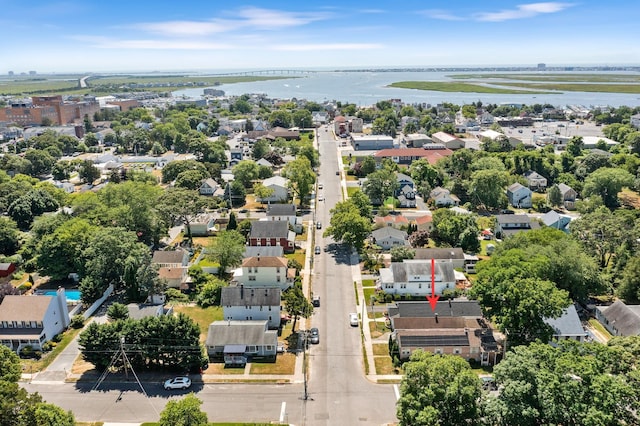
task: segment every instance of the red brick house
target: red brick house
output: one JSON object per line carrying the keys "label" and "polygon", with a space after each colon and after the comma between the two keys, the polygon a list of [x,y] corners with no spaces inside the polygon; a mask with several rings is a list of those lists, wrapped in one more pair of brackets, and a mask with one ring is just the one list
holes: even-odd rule
{"label": "red brick house", "polygon": [[289,229],[289,223],[286,221],[254,221],[252,224],[249,236],[248,243],[249,246],[281,246],[285,253],[292,253],[295,249],[295,232]]}

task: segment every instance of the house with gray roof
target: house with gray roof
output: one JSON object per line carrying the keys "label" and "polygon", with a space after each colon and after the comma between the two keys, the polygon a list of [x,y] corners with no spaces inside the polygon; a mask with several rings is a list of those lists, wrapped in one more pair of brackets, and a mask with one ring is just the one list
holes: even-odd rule
{"label": "house with gray roof", "polygon": [[587,335],[583,327],[577,312],[575,305],[571,304],[568,308],[563,311],[562,315],[558,318],[545,318],[544,322],[554,330],[553,335],[553,340],[559,341],[562,340],[574,340],[582,342],[586,339]]}
{"label": "house with gray roof", "polygon": [[280,326],[281,314],[281,290],[279,287],[263,288],[246,288],[242,285],[223,287],[221,290],[221,303],[225,320],[241,321],[264,320],[268,320],[268,328],[272,329],[276,329]]}
{"label": "house with gray roof", "polygon": [[532,218],[525,214],[517,215],[504,214],[502,215],[495,215],[495,226],[494,233],[497,238],[504,238],[519,232],[524,232],[540,228],[540,225],[536,219]]}
{"label": "house with gray roof", "polygon": [[253,221],[251,225],[248,241],[248,245],[253,246],[282,246],[285,253],[292,253],[295,249],[295,232],[289,230],[289,223],[285,221]]}
{"label": "house with gray roof", "polygon": [[567,185],[563,183],[559,183],[557,186],[560,191],[564,207],[569,210],[573,210],[575,207],[575,202],[577,198],[577,193],[574,189]]}
{"label": "house with gray roof", "polygon": [[127,304],[128,317],[132,319],[139,320],[146,317],[157,317],[165,315],[172,315],[173,311],[173,308],[168,308],[161,304],[133,303]]}
{"label": "house with gray roof", "polygon": [[554,228],[562,231],[566,233],[570,232],[569,231],[569,225],[572,219],[571,216],[560,214],[554,210],[550,210],[541,217],[541,220],[545,226]]}
{"label": "house with gray roof", "polygon": [[277,344],[277,330],[269,330],[267,320],[241,321],[215,321],[209,325],[206,342],[205,341],[208,357],[215,359],[223,358],[226,364],[244,364],[252,357],[258,357],[272,359],[276,358]]}
{"label": "house with gray roof", "polygon": [[[432,294],[432,274],[431,261],[419,260],[412,259],[401,262],[392,262],[388,268],[381,268],[377,282],[377,287],[386,293],[415,296],[426,296]],[[434,273],[435,287],[435,294],[442,295],[444,290],[455,288],[456,280],[453,265],[447,261],[434,261],[435,269]]]}
{"label": "house with gray roof", "polygon": [[614,336],[635,336],[640,335],[640,305],[627,305],[619,299],[610,306],[600,306],[596,307],[596,319]]}
{"label": "house with gray roof", "polygon": [[179,247],[178,249],[174,250],[157,250],[153,252],[152,263],[160,267],[183,267],[188,265],[189,259],[189,253]]}
{"label": "house with gray roof", "polygon": [[284,257],[284,249],[280,246],[246,246],[243,254],[243,258],[256,257],[261,257],[259,256],[268,257]]}
{"label": "house with gray roof", "polygon": [[428,302],[399,302],[388,306],[392,331],[391,339],[397,344],[399,359],[404,360],[408,359],[415,350],[419,349],[436,354],[458,355],[468,361],[473,360],[483,365],[494,365],[499,361],[501,350],[493,335],[493,330],[489,322],[483,319],[481,310],[477,301],[463,301],[452,300],[438,302],[433,312]]}
{"label": "house with gray roof", "polygon": [[528,188],[517,182],[508,187],[506,193],[509,204],[514,207],[519,208],[530,208],[532,205],[532,191]]}
{"label": "house with gray roof", "polygon": [[302,233],[303,228],[302,217],[297,216],[296,204],[289,203],[291,204],[271,204],[267,207],[266,216],[267,220],[272,221],[285,221],[289,223],[297,234]]}
{"label": "house with gray roof", "polygon": [[535,171],[530,170],[526,172],[525,171],[524,176],[527,180],[529,188],[537,191],[541,190],[546,189],[547,185],[547,179]]}
{"label": "house with gray roof", "polygon": [[400,246],[408,246],[408,236],[407,232],[402,230],[396,229],[392,227],[387,226],[382,228],[372,231],[371,236],[371,241],[385,250],[389,250],[393,247]]}

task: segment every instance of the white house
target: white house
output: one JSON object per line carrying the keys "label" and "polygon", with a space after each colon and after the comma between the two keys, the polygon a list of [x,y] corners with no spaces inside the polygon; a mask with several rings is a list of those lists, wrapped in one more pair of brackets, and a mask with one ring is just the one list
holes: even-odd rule
{"label": "white house", "polygon": [[527,180],[529,188],[533,190],[539,190],[547,188],[547,179],[535,171],[530,170],[526,172],[525,171],[524,176]]}
{"label": "white house", "polygon": [[221,288],[221,303],[225,320],[249,321],[254,320],[268,320],[268,328],[273,329],[278,328],[280,325],[281,305],[280,307],[281,296],[281,291],[279,287],[262,288],[258,289],[254,288],[246,288],[242,285],[237,286],[230,286]]}
{"label": "white house", "polygon": [[517,182],[510,185],[507,189],[507,196],[509,204],[517,208],[530,208],[532,205],[532,191],[528,188]]}
{"label": "white house", "polygon": [[266,215],[266,219],[270,221],[285,221],[289,223],[298,234],[302,233],[302,217],[298,217],[296,214],[296,206],[293,204],[270,204],[267,209]]}
{"label": "white house", "polygon": [[262,184],[266,187],[273,189],[274,193],[270,196],[256,200],[263,203],[271,203],[286,202],[289,198],[288,179],[280,176],[274,176],[264,180]]}
{"label": "white house", "polygon": [[268,330],[268,320],[257,321],[216,321],[210,324],[205,345],[209,356],[215,358],[224,358],[226,364],[245,364],[249,357],[258,357],[275,358],[277,347],[277,330]]}
{"label": "white house", "polygon": [[637,128],[635,129],[640,129],[640,114],[637,114],[630,116],[630,124],[631,126]]}
{"label": "white house", "polygon": [[295,277],[295,268],[288,269],[288,260],[284,257],[254,256],[256,257],[245,258],[242,263],[241,267],[234,272],[233,280],[239,285],[243,285],[247,289],[255,288],[278,287],[283,291],[293,285]]}
{"label": "white house", "polygon": [[170,268],[183,267],[188,265],[189,259],[189,254],[184,250],[179,248],[175,250],[157,250],[153,252],[152,263],[160,267],[166,267]]}
{"label": "white house", "polygon": [[216,219],[213,214],[204,213],[194,217],[191,217],[188,226],[190,230],[192,236],[208,236],[213,232],[217,231]]}
{"label": "white house", "polygon": [[[377,287],[386,293],[417,296],[426,296],[432,294],[432,276],[431,261],[427,260],[405,260],[402,262],[392,262],[390,267],[380,269],[380,273],[377,284]],[[434,273],[435,291],[435,295],[441,295],[444,290],[451,289],[455,289],[456,280],[452,263],[445,261],[435,261],[435,269]]]}
{"label": "white house", "polygon": [[545,318],[543,321],[553,329],[553,340],[575,340],[581,342],[585,340],[587,336],[577,312],[575,305],[571,305],[566,309],[565,309],[559,318]]}
{"label": "white house", "polygon": [[451,206],[458,206],[460,202],[459,198],[455,195],[451,194],[449,190],[441,187],[436,187],[429,193],[430,197],[433,201],[436,207]]}
{"label": "white house", "polygon": [[211,178],[208,178],[203,180],[199,190],[200,195],[209,196],[213,196],[218,189],[219,189],[219,185],[218,184],[215,180]]}
{"label": "white house", "polygon": [[464,147],[464,143],[461,139],[447,133],[443,132],[437,132],[433,134],[432,133],[431,137],[434,143],[441,144],[445,147],[449,149],[460,149]]}
{"label": "white house", "polygon": [[383,248],[381,249],[387,250],[393,247],[400,246],[408,246],[408,235],[406,231],[399,230],[392,227],[387,226],[373,231],[371,234],[373,243]]}
{"label": "white house", "polygon": [[0,343],[17,352],[26,346],[30,346],[35,350],[42,350],[42,345],[67,328],[70,323],[69,312],[64,288],[59,288],[55,295],[34,295],[30,296],[12,295],[5,296],[0,306]]}

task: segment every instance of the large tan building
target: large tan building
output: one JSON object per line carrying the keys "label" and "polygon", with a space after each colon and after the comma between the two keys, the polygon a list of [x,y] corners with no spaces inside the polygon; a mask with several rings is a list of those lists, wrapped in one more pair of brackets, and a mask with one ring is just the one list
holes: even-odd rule
{"label": "large tan building", "polygon": [[15,123],[22,126],[42,125],[45,121],[49,121],[53,125],[59,125],[70,124],[82,121],[86,115],[92,119],[94,114],[100,110],[99,104],[95,99],[91,98],[75,102],[65,102],[59,94],[54,96],[38,96],[32,97],[31,103],[13,103],[8,107],[0,108],[0,122],[4,122]]}

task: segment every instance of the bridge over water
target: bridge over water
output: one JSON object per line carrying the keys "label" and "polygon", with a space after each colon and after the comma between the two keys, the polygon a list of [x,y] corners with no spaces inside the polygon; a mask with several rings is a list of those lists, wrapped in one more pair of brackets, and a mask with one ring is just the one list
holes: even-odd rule
{"label": "bridge over water", "polygon": [[242,71],[226,73],[221,73],[209,74],[212,76],[240,76],[263,75],[303,75],[316,73],[319,71],[306,70],[280,69],[273,70],[262,70]]}

